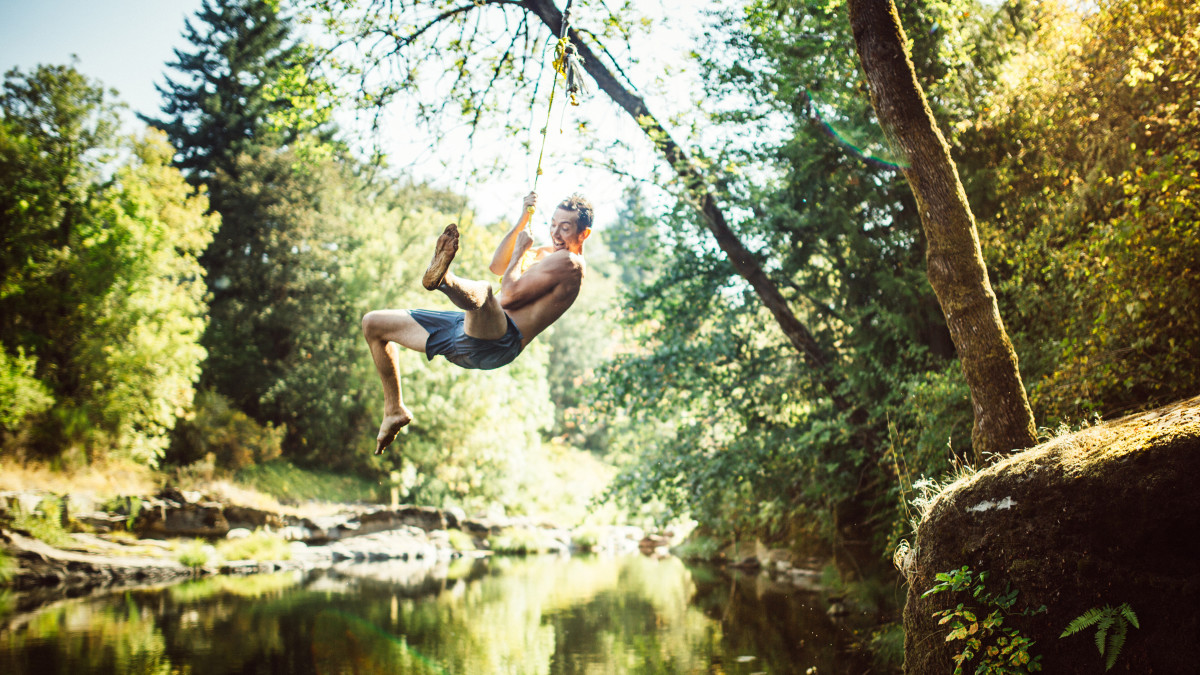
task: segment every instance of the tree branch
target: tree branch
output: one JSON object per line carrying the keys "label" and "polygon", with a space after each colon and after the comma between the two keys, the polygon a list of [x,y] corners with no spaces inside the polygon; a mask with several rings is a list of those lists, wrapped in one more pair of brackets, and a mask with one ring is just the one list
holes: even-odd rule
{"label": "tree branch", "polygon": [[[622,85],[603,65],[597,55],[573,27],[568,33],[583,60],[584,68],[602,90],[635,120],[663,155],[684,184],[704,222],[735,269],[751,286],[775,319],[789,341],[809,366],[819,371],[826,371],[832,360],[806,327],[800,322],[775,284],[766,274],[758,260],[745,246],[729,226],[721,209],[705,178],[688,153],[679,145],[651,112],[643,99]],[[561,25],[562,15],[550,0],[523,0],[522,4],[552,30]],[[841,409],[849,406],[836,393],[837,384],[825,372],[819,379]]]}

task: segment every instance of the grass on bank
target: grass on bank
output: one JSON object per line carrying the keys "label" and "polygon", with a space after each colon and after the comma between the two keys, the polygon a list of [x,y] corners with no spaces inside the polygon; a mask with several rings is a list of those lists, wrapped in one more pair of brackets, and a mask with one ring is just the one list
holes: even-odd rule
{"label": "grass on bank", "polygon": [[197,569],[217,563],[217,555],[216,548],[202,539],[194,539],[189,541],[185,540],[179,541],[175,553],[175,557],[178,562],[186,567]]}
{"label": "grass on bank", "polygon": [[95,463],[77,470],[64,469],[49,463],[34,461],[18,462],[11,459],[0,460],[0,491],[43,491],[57,494],[82,493],[108,496],[152,494],[161,482],[161,475],[144,465],[125,460],[113,459]]}
{"label": "grass on bank", "polygon": [[457,529],[446,530],[450,546],[456,551],[461,552],[474,551],[477,547],[474,539],[470,534]]}
{"label": "grass on bank", "polygon": [[294,503],[306,501],[349,503],[376,503],[380,501],[382,488],[378,483],[356,476],[349,476],[303,469],[281,459],[253,466],[238,471],[233,478],[238,484],[271,496],[283,503]]}
{"label": "grass on bank", "polygon": [[264,530],[259,530],[246,537],[220,540],[216,545],[216,550],[221,559],[228,561],[241,561],[245,560],[266,561],[290,560],[292,552],[288,542],[279,535]]}

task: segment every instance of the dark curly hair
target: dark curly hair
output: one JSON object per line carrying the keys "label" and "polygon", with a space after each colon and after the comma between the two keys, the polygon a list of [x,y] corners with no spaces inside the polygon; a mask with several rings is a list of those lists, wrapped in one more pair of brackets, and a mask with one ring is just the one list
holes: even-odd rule
{"label": "dark curly hair", "polygon": [[585,197],[578,193],[574,193],[562,201],[557,208],[566,210],[577,213],[577,231],[581,232],[591,228],[593,220],[593,207],[590,201]]}

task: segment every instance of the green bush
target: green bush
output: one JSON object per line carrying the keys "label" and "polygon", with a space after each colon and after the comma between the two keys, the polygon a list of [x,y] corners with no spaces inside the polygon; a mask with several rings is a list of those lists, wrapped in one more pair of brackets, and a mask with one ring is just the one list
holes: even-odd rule
{"label": "green bush", "polygon": [[17,567],[15,562],[5,549],[0,548],[0,584],[5,584],[9,582],[16,573]]}
{"label": "green bush", "polygon": [[594,549],[599,545],[603,532],[603,528],[592,526],[585,526],[576,529],[572,533],[572,540],[574,545],[581,549],[590,550]]}
{"label": "green bush", "polygon": [[62,546],[72,542],[70,535],[62,526],[61,517],[61,509],[58,499],[53,496],[42,500],[34,509],[28,511],[18,508],[15,512],[12,524],[14,528],[28,532],[37,539],[54,546]]}
{"label": "green bush", "polygon": [[722,544],[716,539],[702,535],[694,535],[672,549],[672,553],[683,560],[714,560],[718,555]]}
{"label": "green bush", "polygon": [[36,359],[26,356],[23,349],[18,348],[14,355],[10,355],[5,347],[0,343],[0,429],[14,430],[26,416],[44,411],[53,404],[53,398],[46,386],[34,377]]}
{"label": "green bush", "polygon": [[273,460],[281,455],[286,428],[269,424],[261,425],[247,415],[231,406],[229,400],[213,391],[204,391],[197,394],[193,417],[178,422],[166,459],[174,465],[191,465],[211,454],[217,467],[234,471]]}
{"label": "green bush", "polygon": [[875,665],[885,672],[900,672],[904,661],[904,640],[905,636],[902,623],[897,622],[886,625],[874,631],[867,642],[867,648],[870,652]]}

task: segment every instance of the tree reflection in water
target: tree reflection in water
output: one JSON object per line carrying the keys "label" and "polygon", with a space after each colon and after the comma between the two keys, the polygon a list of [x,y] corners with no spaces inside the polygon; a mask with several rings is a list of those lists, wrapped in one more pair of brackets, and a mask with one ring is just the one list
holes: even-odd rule
{"label": "tree reflection in water", "polygon": [[677,559],[564,557],[507,558],[433,566],[410,563],[360,564],[316,572],[210,578],[165,588],[149,588],[56,603],[31,613],[9,616],[0,632],[0,671],[7,674],[312,673],[490,674],[659,673],[817,673],[831,675],[851,671],[838,650],[848,636],[827,620],[817,596],[755,578],[733,581],[718,571],[687,567]]}

